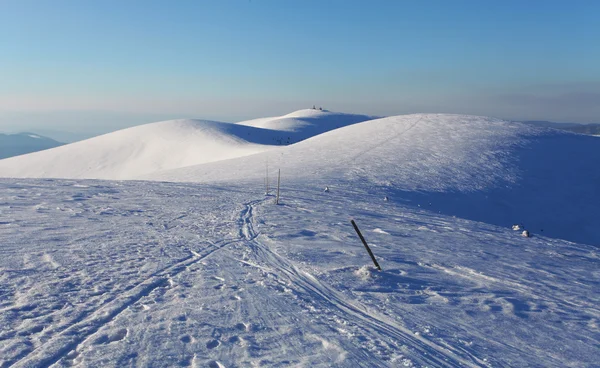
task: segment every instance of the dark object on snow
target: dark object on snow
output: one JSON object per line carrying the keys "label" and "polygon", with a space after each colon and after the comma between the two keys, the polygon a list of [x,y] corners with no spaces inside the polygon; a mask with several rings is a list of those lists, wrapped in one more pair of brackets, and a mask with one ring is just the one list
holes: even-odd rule
{"label": "dark object on snow", "polygon": [[324,190],[324,192],[329,192],[329,189],[327,185]]}
{"label": "dark object on snow", "polygon": [[377,269],[380,271],[382,270],[375,258],[375,257],[367,243],[357,226],[354,220],[350,220],[356,232],[364,245]]}

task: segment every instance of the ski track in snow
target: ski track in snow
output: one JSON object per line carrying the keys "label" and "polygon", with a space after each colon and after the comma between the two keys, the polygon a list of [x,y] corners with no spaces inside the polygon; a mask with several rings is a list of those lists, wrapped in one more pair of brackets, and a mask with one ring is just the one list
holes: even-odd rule
{"label": "ski track in snow", "polygon": [[[253,251],[263,264],[267,264],[273,273],[280,276],[284,275],[288,283],[300,289],[294,292],[298,294],[312,295],[313,306],[321,310],[328,310],[330,321],[337,321],[344,320],[345,325],[351,324],[365,336],[381,335],[389,341],[402,341],[410,344],[411,348],[419,354],[421,364],[437,366],[477,366],[472,363],[484,363],[472,355],[465,359],[449,349],[439,346],[432,342],[411,332],[405,328],[371,312],[363,305],[348,300],[330,286],[318,281],[314,276],[307,272],[301,271],[293,264],[256,240],[258,235],[254,230],[252,222],[252,205],[246,205],[248,216],[244,218],[243,232]],[[382,345],[391,351],[398,349],[398,345],[392,347],[381,340],[369,341],[375,345]]]}
{"label": "ski track in snow", "polygon": [[[600,331],[598,252],[594,247],[540,237],[525,239],[509,229],[459,219],[382,201],[380,195],[338,185],[329,194],[302,182],[282,187],[282,205],[273,205],[274,196],[263,196],[261,185],[218,186],[167,183],[42,180],[0,180],[0,367],[75,366],[237,367],[266,366],[331,366],[366,367],[593,366],[597,360]],[[348,222],[355,217],[384,269],[379,273],[368,266],[369,259]]]}

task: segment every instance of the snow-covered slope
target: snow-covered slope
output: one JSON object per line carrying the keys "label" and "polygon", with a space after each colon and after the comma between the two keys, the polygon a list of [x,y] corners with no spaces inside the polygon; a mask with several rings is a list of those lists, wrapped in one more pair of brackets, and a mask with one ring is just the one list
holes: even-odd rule
{"label": "snow-covered slope", "polygon": [[[599,248],[543,237],[525,238],[508,228],[447,216],[396,201],[385,202],[366,188],[341,188],[342,177],[328,194],[306,182],[286,185],[279,207],[273,204],[273,196],[265,197],[257,182],[225,183],[221,186],[180,183],[0,179],[0,367],[288,367],[596,367],[598,360],[600,305]],[[348,219],[355,218],[384,271],[377,273]]]}
{"label": "snow-covered slope", "polygon": [[133,127],[46,151],[0,161],[0,174],[5,177],[36,177],[130,179],[147,173],[241,156],[262,151],[269,147],[262,145],[270,137],[257,129],[219,122],[195,120],[174,120]]}
{"label": "snow-covered slope", "polygon": [[263,179],[267,158],[272,169],[282,169],[283,182],[307,181],[322,187],[341,180],[349,186],[366,187],[385,195],[439,212],[503,226],[521,222],[534,233],[542,233],[574,241],[600,245],[600,218],[595,214],[600,206],[600,196],[597,189],[600,184],[600,143],[597,138],[475,116],[432,114],[417,114],[369,121],[326,133],[291,146],[233,160],[153,174],[144,178],[153,180],[202,182],[238,180],[242,178]]}
{"label": "snow-covered slope", "polygon": [[[474,116],[419,114],[370,121],[334,130],[283,148],[268,143],[278,134],[302,130],[304,125],[265,129],[271,121],[254,122],[257,126],[190,121],[160,123],[117,133],[121,140],[116,157],[148,164],[147,152],[162,160],[167,150],[181,160],[162,167],[185,165],[197,142],[215,145],[197,152],[224,154],[236,146],[241,157],[142,175],[146,179],[190,182],[0,179],[0,367],[94,366],[221,367],[595,367],[599,361],[600,327],[599,187],[600,139]],[[275,206],[273,192],[265,197],[263,177],[268,159],[272,187],[277,168],[283,170],[280,204]],[[354,217],[384,270],[377,273],[348,220]],[[526,238],[510,228],[513,223],[523,223],[534,237]],[[128,142],[136,142],[140,155],[128,151]],[[109,142],[89,140],[102,148]]]}
{"label": "snow-covered slope", "polygon": [[52,139],[32,133],[19,133],[17,134],[0,134],[0,159],[21,155],[57,147],[63,145],[63,144]]}
{"label": "snow-covered slope", "polygon": [[282,131],[286,132],[283,143],[295,143],[320,134],[325,132],[361,122],[375,119],[376,117],[364,115],[348,114],[335,112],[331,112],[327,110],[306,109],[293,112],[289,114],[277,117],[263,118],[240,122],[237,124],[266,129]]}
{"label": "snow-covered slope", "polygon": [[263,124],[254,125],[246,121],[236,124],[191,119],[166,121],[144,125],[122,130],[43,152],[7,160],[0,161],[0,177],[132,179],[158,171],[223,160],[247,155],[268,150],[276,146],[294,143],[329,130],[370,119],[369,116],[326,112],[315,110],[301,110],[283,117],[266,119]]}

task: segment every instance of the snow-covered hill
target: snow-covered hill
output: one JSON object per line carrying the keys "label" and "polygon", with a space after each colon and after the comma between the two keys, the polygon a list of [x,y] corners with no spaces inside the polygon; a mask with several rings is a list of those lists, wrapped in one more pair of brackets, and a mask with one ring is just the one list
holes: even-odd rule
{"label": "snow-covered hill", "polygon": [[302,180],[320,188],[340,181],[349,187],[365,187],[399,201],[427,208],[433,211],[503,226],[522,223],[534,234],[544,234],[574,241],[600,245],[600,217],[594,215],[600,207],[598,189],[600,182],[600,142],[597,138],[475,116],[432,114],[419,114],[372,120],[323,134],[291,146],[228,161],[151,174],[144,179],[200,182],[233,181],[243,178],[263,179],[267,159],[272,169],[281,168],[284,184]]}
{"label": "snow-covered hill", "polygon": [[[390,117],[341,127],[288,146],[278,146],[277,137],[315,131],[312,113],[327,118],[328,112],[307,111],[285,117],[233,124],[199,121],[175,121],[152,124],[99,137],[60,155],[52,149],[54,161],[41,154],[0,161],[0,176],[11,170],[40,170],[42,161],[52,170],[89,176],[81,162],[90,158],[105,165],[95,172],[147,181],[0,179],[0,367],[92,366],[215,367],[290,366],[311,367],[595,367],[599,361],[600,327],[600,254],[600,193],[600,139],[476,116],[424,114]],[[376,271],[348,220],[355,218],[384,271]],[[275,206],[273,190],[265,197],[264,176],[268,160],[272,189],[278,168],[282,174],[281,202]],[[533,235],[526,238],[510,227],[521,222]],[[321,124],[324,132],[336,124]]]}
{"label": "snow-covered hill", "polygon": [[27,154],[60,146],[64,144],[46,137],[31,133],[5,134],[0,134],[0,159]]}
{"label": "snow-covered hill", "polygon": [[305,109],[278,117],[262,118],[241,122],[237,124],[260,128],[287,132],[284,136],[284,143],[295,143],[311,137],[313,137],[328,131],[365,121],[372,120],[376,118],[372,116],[331,112],[327,110]]}
{"label": "snow-covered hill", "polygon": [[302,110],[282,117],[263,119],[263,124],[255,124],[242,122],[235,124],[192,119],[167,121],[149,124],[126,129],[63,146],[56,149],[7,160],[0,161],[0,177],[134,179],[140,176],[158,171],[223,160],[269,150],[276,146],[294,143],[312,136],[340,127],[371,119],[367,116],[326,112],[315,110]]}

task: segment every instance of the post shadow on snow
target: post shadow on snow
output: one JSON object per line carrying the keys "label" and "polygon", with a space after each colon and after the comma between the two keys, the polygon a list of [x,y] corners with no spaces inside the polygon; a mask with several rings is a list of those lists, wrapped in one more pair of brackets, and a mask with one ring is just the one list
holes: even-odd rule
{"label": "post shadow on snow", "polygon": [[518,180],[514,183],[497,183],[496,188],[469,193],[461,192],[431,192],[405,191],[387,187],[381,188],[391,199],[438,213],[491,224],[507,228],[516,223],[522,223],[531,235],[542,235],[600,247],[600,217],[597,212],[600,208],[600,139],[596,137],[561,133],[553,133],[531,138],[528,145],[514,149],[513,165],[517,168]]}

